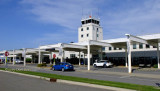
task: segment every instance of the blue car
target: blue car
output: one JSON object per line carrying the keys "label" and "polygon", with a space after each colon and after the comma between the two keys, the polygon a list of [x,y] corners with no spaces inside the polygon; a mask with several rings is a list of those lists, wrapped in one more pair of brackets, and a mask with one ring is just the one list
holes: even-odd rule
{"label": "blue car", "polygon": [[66,70],[74,70],[74,66],[67,62],[60,62],[62,63],[58,63],[51,68],[54,70],[60,70],[64,72]]}

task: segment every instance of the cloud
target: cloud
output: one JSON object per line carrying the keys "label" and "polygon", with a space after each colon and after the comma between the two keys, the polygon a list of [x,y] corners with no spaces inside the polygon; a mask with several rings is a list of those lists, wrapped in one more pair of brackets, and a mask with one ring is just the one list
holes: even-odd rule
{"label": "cloud", "polygon": [[[36,16],[37,16],[37,20],[43,22],[48,23],[57,24],[64,27],[72,29],[77,29],[77,28],[80,24],[80,20],[82,16],[82,9],[86,12],[88,13],[92,10],[98,9],[97,8],[96,6],[95,8],[97,1],[92,2],[94,1],[90,0],[22,0],[21,4],[24,5],[29,5],[28,11]],[[102,1],[104,0],[99,0]],[[31,7],[33,8],[30,8]]]}
{"label": "cloud", "polygon": [[[80,25],[80,20],[82,16],[82,9],[84,10],[84,14],[86,15],[92,11],[95,16],[98,11],[98,8],[100,12],[101,24],[103,28],[104,34],[104,39],[121,37],[125,37],[124,34],[127,33],[138,35],[152,33],[159,33],[160,25],[159,27],[160,21],[160,1],[158,0],[125,0],[121,1],[111,0],[63,0],[22,0],[19,4],[23,5],[28,12],[36,16],[37,21],[44,23],[56,24],[65,28],[69,30],[70,31],[74,31],[76,32],[71,34],[75,35],[77,33],[77,29]],[[69,33],[64,34],[60,34],[59,32],[52,35],[45,34],[43,37],[47,37],[43,39],[47,40],[49,40],[51,36],[62,36],[69,39],[68,37]],[[59,39],[63,42],[65,40]],[[74,37],[77,38],[77,36]]]}
{"label": "cloud", "polygon": [[[158,0],[149,0],[147,1],[143,0],[143,2],[140,2],[142,3],[138,5],[134,4],[135,6],[133,8],[125,6],[127,8],[125,9],[122,8],[122,9],[116,12],[111,11],[104,14],[107,16],[103,17],[104,21],[105,20],[102,25],[103,25],[105,30],[103,31],[107,31],[111,33],[112,33],[111,36],[105,38],[110,38],[114,36],[115,37],[124,36],[125,33],[128,33],[136,35],[146,34],[155,33],[160,33],[159,31],[160,27],[159,25],[160,23],[160,1]],[[128,3],[129,4],[133,2]],[[138,1],[137,3],[139,3]]]}

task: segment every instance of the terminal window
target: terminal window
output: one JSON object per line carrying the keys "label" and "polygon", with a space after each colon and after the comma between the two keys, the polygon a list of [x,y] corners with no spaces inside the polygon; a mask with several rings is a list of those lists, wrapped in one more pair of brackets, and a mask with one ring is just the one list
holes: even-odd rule
{"label": "terminal window", "polygon": [[143,44],[141,42],[139,45],[139,49],[143,49]]}
{"label": "terminal window", "polygon": [[109,50],[112,50],[112,47],[109,47]]}
{"label": "terminal window", "polygon": [[133,49],[136,49],[136,44],[133,44]]}
{"label": "terminal window", "polygon": [[70,58],[75,58],[75,54],[70,54]]}
{"label": "terminal window", "polygon": [[150,48],[150,45],[146,44],[146,48]]}

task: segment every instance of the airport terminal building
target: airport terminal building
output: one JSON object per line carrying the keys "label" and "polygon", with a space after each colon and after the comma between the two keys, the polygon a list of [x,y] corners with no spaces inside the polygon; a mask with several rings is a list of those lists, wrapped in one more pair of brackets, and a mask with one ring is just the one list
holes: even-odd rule
{"label": "airport terminal building", "polygon": [[[31,55],[33,61],[31,62],[39,63],[46,62],[50,62],[53,58],[52,54],[56,54],[56,60],[61,62],[66,61],[76,64],[82,65],[83,64],[88,65],[88,71],[90,67],[91,66],[87,64],[92,64],[97,60],[108,60],[112,62],[115,66],[139,66],[150,67],[154,65],[159,63],[159,50],[160,34],[154,34],[138,36],[134,36],[129,34],[126,34],[124,38],[112,39],[104,40],[103,37],[103,29],[100,24],[100,20],[101,19],[90,16],[87,18],[82,18],[81,23],[81,25],[78,29],[78,42],[76,43],[61,43],[49,45],[43,45],[37,48],[29,49],[24,49],[8,51],[13,55],[8,56],[11,57],[14,61],[14,58],[24,58],[22,57],[23,55],[21,54]],[[1,51],[0,54],[1,58],[3,58],[4,51]],[[160,69],[159,64],[158,66]]]}

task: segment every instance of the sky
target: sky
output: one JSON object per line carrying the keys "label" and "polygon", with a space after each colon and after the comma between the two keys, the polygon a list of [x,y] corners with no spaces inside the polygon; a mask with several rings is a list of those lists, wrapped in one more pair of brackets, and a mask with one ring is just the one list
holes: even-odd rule
{"label": "sky", "polygon": [[160,0],[0,0],[0,42],[0,50],[9,50],[25,48],[36,48],[42,45],[61,43],[65,43],[76,42],[78,41],[78,29],[81,25],[81,21],[82,17],[88,17],[92,12],[92,16],[100,16],[100,25],[102,26],[104,39],[111,39],[125,37],[126,33],[134,35],[138,35],[151,34],[160,33]]}

